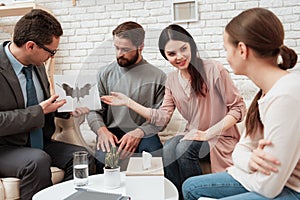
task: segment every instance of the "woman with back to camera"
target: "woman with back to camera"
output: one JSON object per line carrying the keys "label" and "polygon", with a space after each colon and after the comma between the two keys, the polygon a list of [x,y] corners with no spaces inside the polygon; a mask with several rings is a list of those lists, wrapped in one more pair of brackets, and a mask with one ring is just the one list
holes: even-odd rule
{"label": "woman with back to camera", "polygon": [[191,35],[183,28],[178,25],[173,24],[165,28],[161,33],[159,40],[159,48],[162,55],[171,64],[177,69],[170,73],[167,79],[164,100],[162,106],[158,109],[153,109],[144,107],[116,91],[110,96],[102,97],[103,101],[111,105],[123,105],[127,106],[144,117],[151,123],[161,126],[166,126],[176,108],[187,121],[186,129],[167,141],[163,149],[163,159],[165,176],[175,184],[180,194],[182,182],[189,177],[202,174],[199,161],[202,159],[211,159],[212,172],[224,171],[227,167],[232,165],[232,160],[231,155],[234,148],[240,137],[239,132],[235,124],[243,119],[246,111],[243,99],[234,85],[227,70],[223,67],[221,63],[215,61],[203,60],[199,57],[196,44]]}
{"label": "woman with back to camera", "polygon": [[[231,20],[224,30],[224,46],[227,52],[227,60],[236,75],[245,75],[257,85],[260,89],[249,108],[246,119],[246,134],[237,145],[233,153],[233,159],[234,165],[225,172],[193,177],[185,181],[183,185],[183,192],[186,200],[193,200],[202,197],[207,197],[227,199],[254,199],[258,200],[272,198],[289,200],[300,199],[300,122],[300,75],[285,70],[293,68],[297,61],[297,55],[294,51],[283,44],[284,32],[281,22],[271,11],[261,8],[253,8],[243,12]],[[282,57],[282,63],[278,64],[278,55]]]}

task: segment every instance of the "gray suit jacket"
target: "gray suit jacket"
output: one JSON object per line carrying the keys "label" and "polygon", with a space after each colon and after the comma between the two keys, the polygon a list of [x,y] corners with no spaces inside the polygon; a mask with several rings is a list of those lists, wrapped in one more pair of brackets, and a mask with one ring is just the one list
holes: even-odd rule
{"label": "gray suit jacket", "polygon": [[[28,142],[29,134],[30,130],[37,128],[43,128],[44,136],[44,143],[51,141],[51,137],[55,129],[54,120],[54,113],[44,115],[41,107],[38,105],[25,108],[24,98],[22,92],[19,82],[18,78],[15,73],[12,66],[7,57],[4,51],[4,46],[8,44],[8,42],[4,42],[3,44],[0,44],[0,95],[2,96],[0,99],[0,145],[8,145],[25,146]],[[45,67],[34,67],[34,69],[40,82],[44,95],[44,99],[48,99],[50,96],[49,84],[46,73]]]}

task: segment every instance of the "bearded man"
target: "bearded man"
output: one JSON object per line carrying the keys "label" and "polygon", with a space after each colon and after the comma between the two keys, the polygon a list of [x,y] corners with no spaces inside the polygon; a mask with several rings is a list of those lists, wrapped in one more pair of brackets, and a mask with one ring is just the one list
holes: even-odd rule
{"label": "bearded man", "polygon": [[[98,75],[98,87],[100,96],[108,95],[112,92],[120,92],[146,107],[158,108],[162,102],[164,94],[164,86],[166,79],[166,74],[162,71],[149,63],[143,58],[142,53],[144,46],[145,31],[141,25],[135,22],[129,21],[121,24],[114,29],[112,33],[116,56],[116,60],[107,66],[99,70]],[[155,156],[160,156],[162,145],[157,134],[162,128],[148,123],[145,119],[134,112],[129,110],[126,106],[113,107],[108,105],[103,104],[101,110],[91,111],[87,117],[90,128],[97,134],[97,141],[95,157],[96,157],[96,173],[103,173],[104,163],[106,152],[109,152],[112,146],[118,146],[120,154],[121,162],[128,161],[129,157],[136,153],[139,154],[145,151],[152,153]]]}

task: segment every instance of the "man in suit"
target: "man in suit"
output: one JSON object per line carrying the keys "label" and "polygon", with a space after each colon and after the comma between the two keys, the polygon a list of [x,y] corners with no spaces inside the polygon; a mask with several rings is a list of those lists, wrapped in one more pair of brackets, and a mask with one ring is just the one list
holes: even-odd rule
{"label": "man in suit", "polygon": [[[0,177],[4,177],[13,176],[21,179],[20,186],[20,193],[21,199],[31,199],[34,194],[42,189],[52,185],[50,166],[57,166],[65,171],[65,175],[64,180],[69,180],[73,178],[72,153],[76,151],[85,150],[84,148],[74,145],[51,141],[51,137],[55,129],[54,119],[55,111],[65,103],[65,100],[57,101],[58,95],[50,96],[49,85],[44,65],[43,63],[56,53],[60,38],[63,33],[60,23],[50,14],[40,9],[34,9],[25,15],[16,23],[13,37],[13,41],[7,41],[0,45],[0,94],[3,95],[0,101]],[[37,149],[32,147],[37,144],[33,140],[35,131],[39,131],[41,140],[38,141]],[[85,114],[88,110],[79,109],[72,113],[75,115]],[[32,77],[28,78],[25,71],[30,68],[32,69]],[[60,113],[63,117],[68,118],[70,113]],[[32,98],[36,99],[36,104],[32,103]],[[30,91],[34,90],[34,96]],[[30,89],[26,88],[32,86]]]}

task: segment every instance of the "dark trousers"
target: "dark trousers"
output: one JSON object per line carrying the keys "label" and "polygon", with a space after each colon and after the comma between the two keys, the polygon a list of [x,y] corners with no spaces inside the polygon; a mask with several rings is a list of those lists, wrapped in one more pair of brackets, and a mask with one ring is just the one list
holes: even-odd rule
{"label": "dark trousers", "polygon": [[69,180],[73,178],[73,152],[78,151],[85,150],[85,148],[78,146],[64,143],[60,142],[52,142],[49,144],[45,144],[44,152],[43,150],[27,147],[21,147],[4,145],[0,146],[0,177],[16,177],[20,179],[20,195],[22,200],[30,200],[35,193],[43,189],[52,185],[51,176],[50,166],[55,166],[65,171],[64,181]]}
{"label": "dark trousers", "polygon": [[179,199],[183,200],[182,189],[181,190],[182,184],[187,178],[198,175],[202,175],[202,171],[200,165],[200,160],[206,160],[204,161],[210,160],[210,150],[209,145],[207,141],[197,141],[189,140],[179,141],[185,136],[181,135],[178,135],[166,141],[163,148],[163,157],[164,171],[165,177],[171,181],[176,187],[179,193]]}
{"label": "dark trousers", "polygon": [[[141,139],[140,143],[137,148],[134,155],[132,156],[141,156],[141,153],[144,151],[151,153],[154,156],[160,156],[162,155],[161,150],[162,152],[162,144],[158,135],[156,134],[152,134],[154,135],[145,136],[145,137]],[[95,155],[96,159],[96,173],[100,174],[104,173],[103,168],[105,166],[104,164],[106,152],[104,152],[100,149],[96,151]],[[125,131],[125,132],[119,129],[109,129],[109,131],[116,135],[119,140],[121,139],[124,134],[128,131]],[[125,168],[127,163],[128,163],[129,159],[124,159],[126,160],[120,160],[120,165],[124,168]],[[97,140],[98,142],[98,137]]]}

